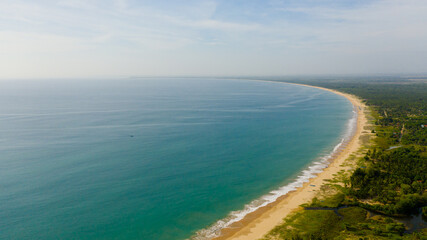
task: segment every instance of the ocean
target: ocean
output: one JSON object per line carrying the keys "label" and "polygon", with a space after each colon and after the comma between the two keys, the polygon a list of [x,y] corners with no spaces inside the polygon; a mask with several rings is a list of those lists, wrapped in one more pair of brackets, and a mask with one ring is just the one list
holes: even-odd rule
{"label": "ocean", "polygon": [[351,103],[343,97],[324,90],[289,84],[244,80],[185,78],[132,78],[97,80],[5,80],[0,83],[0,239],[110,239],[179,240],[192,238],[201,239],[217,234],[220,229],[241,218],[248,213],[284,194],[323,168],[330,154],[349,133],[354,115]]}

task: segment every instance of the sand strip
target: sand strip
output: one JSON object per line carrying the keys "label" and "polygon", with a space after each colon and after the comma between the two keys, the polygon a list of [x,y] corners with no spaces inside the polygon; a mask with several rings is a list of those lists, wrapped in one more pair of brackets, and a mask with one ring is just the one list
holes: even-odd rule
{"label": "sand strip", "polygon": [[300,208],[301,204],[309,202],[317,193],[322,185],[326,183],[325,179],[332,179],[334,175],[347,167],[341,166],[344,162],[351,154],[356,152],[362,145],[360,140],[364,127],[367,123],[367,119],[364,113],[365,106],[360,99],[352,95],[325,88],[301,84],[296,84],[299,85],[316,88],[329,91],[347,98],[352,103],[357,114],[357,125],[354,134],[345,147],[331,159],[328,167],[326,168],[314,178],[311,179],[300,188],[281,197],[276,201],[247,215],[244,219],[233,224],[228,228],[223,229],[220,237],[215,238],[215,240],[253,240],[261,238],[277,225],[281,224],[286,216],[292,212]]}

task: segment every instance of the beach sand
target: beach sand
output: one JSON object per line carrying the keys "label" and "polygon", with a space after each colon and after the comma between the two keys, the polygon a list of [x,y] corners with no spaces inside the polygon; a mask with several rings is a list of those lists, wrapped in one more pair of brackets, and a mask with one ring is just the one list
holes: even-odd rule
{"label": "beach sand", "polygon": [[292,212],[301,208],[300,205],[308,202],[315,197],[323,184],[327,183],[325,180],[333,178],[335,174],[342,170],[346,170],[349,168],[342,165],[350,155],[358,151],[362,144],[360,137],[368,121],[364,113],[365,106],[360,99],[352,95],[325,88],[312,86],[301,84],[296,84],[326,90],[345,97],[352,103],[357,114],[357,126],[354,134],[346,146],[331,159],[330,165],[315,177],[311,179],[301,187],[281,197],[276,201],[247,215],[244,219],[231,225],[231,226],[222,230],[220,237],[214,238],[216,240],[253,240],[261,238],[277,225],[281,224],[284,218]]}

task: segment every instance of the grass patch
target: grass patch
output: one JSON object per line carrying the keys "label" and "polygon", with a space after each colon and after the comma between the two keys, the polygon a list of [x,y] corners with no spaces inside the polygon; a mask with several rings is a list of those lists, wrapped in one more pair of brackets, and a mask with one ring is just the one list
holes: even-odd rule
{"label": "grass patch", "polygon": [[367,212],[365,209],[358,207],[350,207],[346,208],[343,208],[338,210],[338,212],[343,218],[343,222],[349,224],[356,224],[360,222],[364,222],[366,220]]}
{"label": "grass patch", "polygon": [[334,195],[326,198],[320,199],[319,199],[315,197],[310,204],[304,205],[301,206],[305,207],[311,207],[330,208],[335,208],[340,206],[343,201],[345,197],[346,196],[342,193],[338,193]]}
{"label": "grass patch", "polygon": [[286,219],[283,224],[276,227],[267,235],[262,240],[288,240],[305,239],[309,240],[316,239],[335,239],[339,240],[343,239],[425,239],[423,233],[416,233],[406,236],[402,236],[404,229],[404,225],[393,221],[390,217],[377,216],[370,218],[367,217],[368,213],[365,209],[358,207],[343,208],[338,210],[338,214],[333,210],[303,210],[298,212]]}
{"label": "grass patch", "polygon": [[333,210],[306,210],[296,214],[290,218],[282,225],[275,227],[263,240],[284,239],[332,239],[339,234],[339,231],[341,231],[341,227],[339,221],[340,220],[339,216],[335,214]]}

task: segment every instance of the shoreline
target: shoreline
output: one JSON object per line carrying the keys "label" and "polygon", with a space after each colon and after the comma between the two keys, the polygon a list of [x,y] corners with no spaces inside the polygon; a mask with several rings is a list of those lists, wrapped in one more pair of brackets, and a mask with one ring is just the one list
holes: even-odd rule
{"label": "shoreline", "polygon": [[344,142],[332,156],[327,160],[328,164],[320,173],[317,173],[300,187],[298,187],[279,197],[274,201],[248,214],[241,220],[236,222],[225,228],[221,229],[221,235],[211,239],[218,240],[252,240],[261,238],[276,226],[283,222],[283,219],[293,212],[301,209],[300,205],[308,202],[315,197],[322,185],[326,183],[325,179],[332,179],[333,175],[344,169],[348,168],[341,166],[350,155],[358,151],[361,146],[360,137],[367,123],[367,119],[364,113],[365,106],[360,99],[355,96],[330,89],[303,84],[272,81],[268,82],[291,84],[315,88],[328,91],[346,98],[350,101],[356,114],[356,119],[355,128],[348,140]]}

